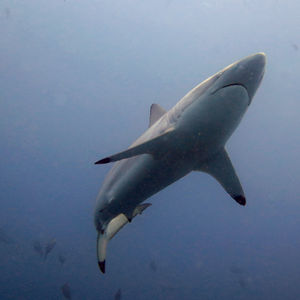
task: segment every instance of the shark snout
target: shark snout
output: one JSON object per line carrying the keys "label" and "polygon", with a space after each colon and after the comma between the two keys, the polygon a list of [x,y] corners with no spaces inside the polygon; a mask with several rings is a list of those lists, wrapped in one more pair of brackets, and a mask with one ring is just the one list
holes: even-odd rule
{"label": "shark snout", "polygon": [[249,97],[249,105],[255,93],[259,86],[264,74],[266,62],[266,55],[261,52],[247,57],[229,66],[222,70],[222,75],[217,82],[217,87],[214,92],[222,88],[235,85],[240,85],[246,89]]}
{"label": "shark snout", "polygon": [[249,105],[255,93],[259,86],[264,74],[266,62],[266,55],[263,53],[258,53],[245,58],[235,64],[237,66],[233,66],[232,75],[234,80],[239,84],[243,86],[247,90],[250,101]]}

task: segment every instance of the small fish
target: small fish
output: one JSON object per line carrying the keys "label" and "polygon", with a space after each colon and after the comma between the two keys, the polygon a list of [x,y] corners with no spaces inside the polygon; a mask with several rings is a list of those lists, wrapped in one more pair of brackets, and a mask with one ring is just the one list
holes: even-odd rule
{"label": "small fish", "polygon": [[166,291],[175,291],[179,289],[179,287],[174,285],[167,281],[161,281],[158,283],[161,289],[161,290]]}
{"label": "small fish", "polygon": [[54,239],[51,240],[51,241],[47,243],[45,247],[45,252],[44,259],[45,261],[47,257],[50,252],[52,251],[56,244],[56,240]]}
{"label": "small fish", "polygon": [[71,294],[70,288],[68,283],[65,283],[62,287],[61,285],[61,289],[63,296],[67,299],[72,299]]}
{"label": "small fish", "polygon": [[151,261],[149,267],[150,265],[150,269],[154,272],[158,271],[157,270],[157,266],[155,262],[156,261]]}
{"label": "small fish", "polygon": [[238,282],[241,288],[242,287],[244,290],[247,286],[247,280],[245,278],[241,277],[238,279]]}
{"label": "small fish", "polygon": [[233,264],[230,268],[231,273],[236,274],[242,274],[246,273],[244,271],[241,267],[234,265]]}
{"label": "small fish", "polygon": [[291,45],[295,51],[298,51],[299,49],[298,45],[294,43]]}
{"label": "small fish", "polygon": [[7,6],[5,9],[5,15],[7,19],[9,19],[11,15],[11,12],[9,8]]}
{"label": "small fish", "polygon": [[13,242],[13,240],[5,233],[3,229],[0,228],[0,242],[3,243],[8,244],[12,244]]}
{"label": "small fish", "polygon": [[35,251],[36,252],[42,257],[44,256],[44,251],[42,246],[40,242],[41,241],[35,240],[37,241],[33,241],[32,246],[33,244],[33,248]]}
{"label": "small fish", "polygon": [[121,290],[122,289],[118,289],[117,293],[115,295],[114,300],[121,300],[121,295],[122,297]]}
{"label": "small fish", "polygon": [[64,263],[65,263],[66,259],[63,255],[59,254],[58,257],[58,259],[62,266]]}

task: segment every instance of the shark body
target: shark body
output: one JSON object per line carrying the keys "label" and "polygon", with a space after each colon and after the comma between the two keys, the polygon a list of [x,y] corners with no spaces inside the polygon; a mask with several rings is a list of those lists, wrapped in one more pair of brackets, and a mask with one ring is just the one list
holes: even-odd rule
{"label": "shark body", "polygon": [[97,198],[94,219],[96,228],[98,232],[97,249],[98,263],[101,271],[105,274],[105,262],[107,243],[121,228],[150,205],[142,202],[153,195],[192,171],[200,171],[208,173],[218,181],[232,198],[242,205],[246,204],[245,195],[225,148],[225,144],[240,122],[250,103],[263,77],[266,60],[264,53],[257,53],[234,63],[230,65],[201,83],[194,88],[179,101],[173,108],[167,111],[155,103],[151,106],[149,128],[126,150],[98,161],[94,164],[103,164],[111,162],[116,162],[105,179]]}

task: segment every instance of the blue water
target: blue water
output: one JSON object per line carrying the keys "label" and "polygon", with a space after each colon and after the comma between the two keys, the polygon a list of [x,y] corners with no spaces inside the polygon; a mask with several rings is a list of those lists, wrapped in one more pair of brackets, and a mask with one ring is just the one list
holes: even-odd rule
{"label": "blue water", "polygon": [[[236,1],[153,1],[146,3],[142,1],[2,0],[0,6],[0,234],[0,299],[64,299],[60,287],[68,282],[73,299],[113,299],[120,287],[124,299],[297,299],[300,292],[300,217],[299,100],[300,89],[299,78],[300,61],[299,20],[300,2],[296,0]],[[92,163],[110,154],[123,150],[147,128],[150,104],[155,102],[168,109],[195,85],[234,61],[263,50],[268,58],[265,77],[241,124],[228,142],[227,147],[248,199],[246,207],[238,206],[211,177],[202,173],[192,173],[151,198],[152,206],[123,229],[109,244],[107,259],[107,275],[100,274],[96,259],[96,233],[93,222],[93,210],[97,193],[110,165],[96,166]],[[33,248],[33,242],[38,240],[43,246],[55,237],[56,243],[45,262]],[[61,254],[67,259],[62,266],[58,259]],[[155,262],[156,270],[151,267],[151,262]]]}

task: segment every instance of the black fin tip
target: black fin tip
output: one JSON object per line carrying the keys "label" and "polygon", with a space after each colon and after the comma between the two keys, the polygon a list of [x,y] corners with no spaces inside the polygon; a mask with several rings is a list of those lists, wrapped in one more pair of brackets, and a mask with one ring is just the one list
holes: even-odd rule
{"label": "black fin tip", "polygon": [[107,157],[105,158],[100,160],[94,163],[95,164],[105,164],[110,162],[111,161],[109,157]]}
{"label": "black fin tip", "polygon": [[102,273],[105,274],[105,259],[104,261],[100,262],[102,261],[98,261],[98,265]]}
{"label": "black fin tip", "polygon": [[237,203],[238,202],[240,205],[245,206],[246,204],[246,200],[244,196],[240,195],[236,196],[233,196],[233,197]]}

